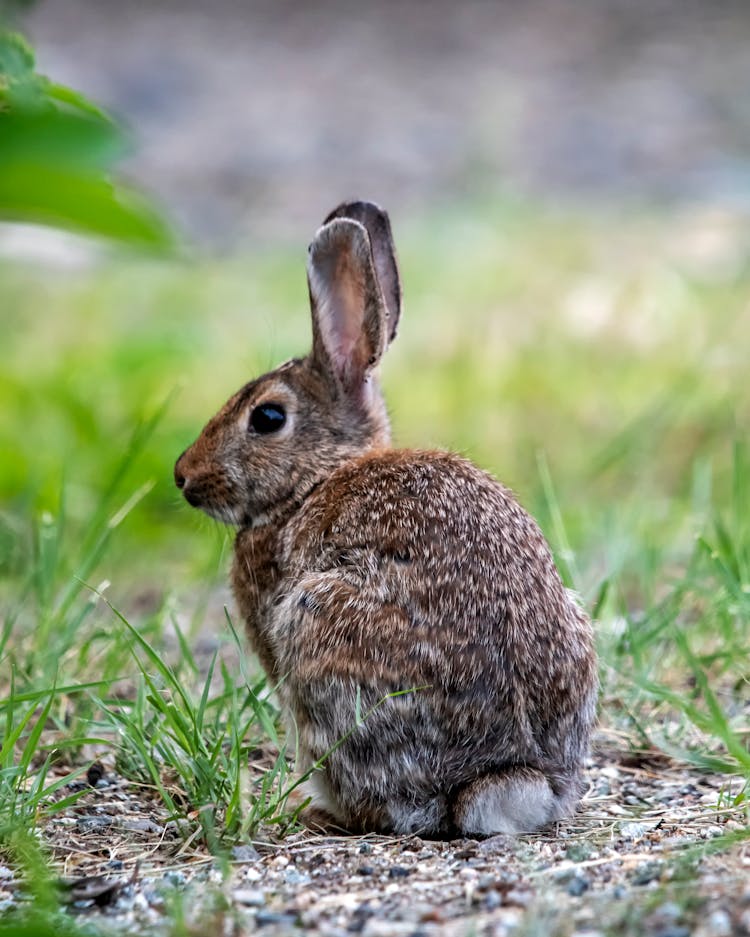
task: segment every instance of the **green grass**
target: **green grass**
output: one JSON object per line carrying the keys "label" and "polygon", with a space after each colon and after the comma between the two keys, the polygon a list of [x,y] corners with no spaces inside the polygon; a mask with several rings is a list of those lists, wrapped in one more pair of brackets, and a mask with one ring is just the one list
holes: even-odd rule
{"label": "green grass", "polygon": [[[132,639],[131,651],[139,676],[135,698],[124,705],[122,700],[101,701],[99,707],[109,732],[118,740],[118,770],[126,777],[153,786],[173,817],[196,816],[195,831],[212,851],[220,854],[222,845],[248,840],[265,823],[281,822],[286,826],[295,819],[283,810],[288,795],[297,783],[289,777],[283,742],[277,733],[278,713],[268,698],[268,687],[263,676],[251,681],[241,666],[242,682],[222,662],[220,690],[213,686],[218,653],[214,652],[204,677],[187,642],[175,623],[180,649],[179,666],[171,667],[121,614],[114,612]],[[248,766],[250,749],[267,740],[279,751],[273,764],[265,772],[259,785],[253,791]],[[185,690],[185,686],[200,689],[200,695]],[[230,619],[229,629],[237,642],[237,634]],[[170,774],[170,785],[164,782],[165,769]]]}
{"label": "green grass", "polygon": [[[385,363],[383,377],[398,445],[440,445],[465,452],[514,488],[548,534],[565,577],[596,613],[602,661],[603,723],[622,732],[634,747],[654,746],[707,770],[735,772],[745,783],[736,803],[746,803],[750,778],[747,717],[750,644],[750,381],[750,231],[739,220],[714,214],[592,216],[503,203],[463,207],[411,222],[393,211],[407,301],[399,336]],[[120,771],[155,790],[172,816],[189,822],[186,834],[219,854],[272,824],[281,834],[295,819],[285,799],[293,782],[282,753],[265,775],[249,777],[248,752],[268,738],[283,750],[272,695],[225,617],[217,590],[225,581],[230,536],[182,503],[171,479],[173,461],[225,399],[245,380],[309,346],[303,231],[299,247],[186,263],[111,258],[88,269],[58,271],[0,262],[3,339],[0,379],[0,714],[0,847],[13,852],[13,836],[44,826],[50,811],[67,809],[67,783],[87,766],[81,753],[93,746],[115,753]],[[219,643],[207,654],[194,650],[207,630]]]}

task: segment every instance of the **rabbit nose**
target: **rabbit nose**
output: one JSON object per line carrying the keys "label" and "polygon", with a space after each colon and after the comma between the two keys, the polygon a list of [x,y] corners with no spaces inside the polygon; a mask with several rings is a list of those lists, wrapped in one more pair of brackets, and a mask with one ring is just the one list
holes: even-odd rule
{"label": "rabbit nose", "polygon": [[184,472],[181,467],[185,453],[183,452],[176,462],[174,469],[174,481],[179,490],[184,490],[188,480]]}

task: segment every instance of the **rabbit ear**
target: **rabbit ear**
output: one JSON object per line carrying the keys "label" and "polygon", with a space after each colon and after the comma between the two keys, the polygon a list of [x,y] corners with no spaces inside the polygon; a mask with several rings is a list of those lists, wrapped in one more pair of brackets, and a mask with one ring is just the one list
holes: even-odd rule
{"label": "rabbit ear", "polygon": [[354,201],[341,204],[329,214],[324,223],[328,223],[336,218],[349,218],[362,224],[367,230],[370,240],[376,272],[386,306],[388,343],[392,342],[396,335],[401,312],[402,297],[399,273],[389,218],[388,214],[376,204],[368,201]]}
{"label": "rabbit ear", "polygon": [[313,359],[349,396],[360,397],[366,393],[369,373],[379,362],[386,345],[386,310],[374,265],[369,237],[363,225],[351,218],[333,219],[319,229],[310,247],[307,269],[313,322]]}

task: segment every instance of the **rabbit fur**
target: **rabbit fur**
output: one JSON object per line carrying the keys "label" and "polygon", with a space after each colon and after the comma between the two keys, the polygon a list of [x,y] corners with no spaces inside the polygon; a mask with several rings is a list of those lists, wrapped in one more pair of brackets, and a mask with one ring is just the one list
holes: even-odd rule
{"label": "rabbit fur", "polygon": [[597,674],[591,623],[564,587],[540,529],[505,487],[467,460],[449,452],[391,449],[388,419],[375,371],[399,324],[401,290],[388,215],[370,202],[339,205],[317,232],[309,250],[308,275],[313,331],[312,351],[247,384],[229,400],[175,465],[175,479],[189,503],[238,528],[232,575],[233,590],[254,650],[278,693],[297,741],[299,771],[310,771],[308,823],[360,832],[475,836],[532,831],[571,814],[583,791],[581,771],[595,717]]}

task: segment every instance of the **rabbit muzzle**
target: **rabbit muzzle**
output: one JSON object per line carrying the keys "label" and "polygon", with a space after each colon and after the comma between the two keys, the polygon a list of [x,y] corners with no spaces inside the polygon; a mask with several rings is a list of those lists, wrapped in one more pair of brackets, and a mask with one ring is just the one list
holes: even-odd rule
{"label": "rabbit muzzle", "polygon": [[236,493],[226,473],[210,465],[197,463],[191,457],[191,449],[187,449],[177,460],[174,470],[174,478],[176,486],[190,505],[203,511],[210,516],[225,523],[238,524],[242,520],[243,509],[237,502]]}

